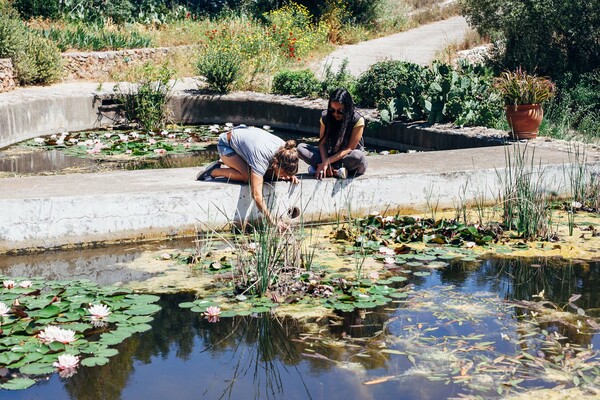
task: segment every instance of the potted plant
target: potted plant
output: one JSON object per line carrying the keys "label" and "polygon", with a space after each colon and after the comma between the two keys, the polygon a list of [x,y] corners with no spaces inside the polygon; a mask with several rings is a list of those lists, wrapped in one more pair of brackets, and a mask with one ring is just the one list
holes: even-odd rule
{"label": "potted plant", "polygon": [[513,137],[517,139],[532,139],[536,137],[543,118],[543,114],[542,103],[552,97],[555,91],[555,86],[549,78],[529,74],[520,68],[513,72],[509,71],[503,72],[500,77],[496,79],[495,86],[499,91],[505,103],[506,116],[511,129]]}

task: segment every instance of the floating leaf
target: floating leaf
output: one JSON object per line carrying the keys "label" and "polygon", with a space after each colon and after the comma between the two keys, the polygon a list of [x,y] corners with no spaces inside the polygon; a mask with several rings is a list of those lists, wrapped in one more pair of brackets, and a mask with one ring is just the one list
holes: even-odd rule
{"label": "floating leaf", "polygon": [[417,276],[422,277],[430,276],[431,274],[430,272],[424,271],[418,271],[413,273],[413,275]]}
{"label": "floating leaf", "polygon": [[27,378],[15,378],[1,385],[0,386],[2,389],[11,390],[23,390],[28,388],[34,385],[35,381],[31,379]]}
{"label": "floating leaf", "polygon": [[97,366],[101,366],[107,364],[109,361],[109,359],[105,357],[89,357],[87,358],[86,358],[81,361],[81,365],[89,367]]}
{"label": "floating leaf", "polygon": [[55,369],[52,365],[37,363],[29,364],[22,367],[18,370],[23,374],[30,375],[41,375],[53,373]]}
{"label": "floating leaf", "polygon": [[125,314],[132,315],[148,315],[153,314],[159,311],[160,311],[161,307],[155,304],[138,304],[140,305],[135,305],[128,309],[124,311]]}

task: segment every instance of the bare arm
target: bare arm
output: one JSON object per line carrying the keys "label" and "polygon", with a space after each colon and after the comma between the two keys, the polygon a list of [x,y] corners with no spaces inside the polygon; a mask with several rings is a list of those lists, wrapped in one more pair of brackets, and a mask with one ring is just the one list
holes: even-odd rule
{"label": "bare arm", "polygon": [[270,223],[274,225],[277,223],[269,211],[266,203],[263,196],[263,185],[264,181],[263,176],[256,174],[255,172],[251,172],[250,177],[251,194],[259,210],[267,220]]}
{"label": "bare arm", "polygon": [[322,161],[319,165],[318,163],[315,175],[318,178],[322,178],[323,175],[328,176],[332,176],[332,171],[328,161],[327,162],[328,156],[326,147],[325,134],[325,126],[322,122],[320,125],[320,130],[319,149]]}
{"label": "bare arm", "polygon": [[334,163],[338,161],[344,157],[356,148],[362,138],[364,130],[364,125],[353,128],[351,136],[347,146],[342,149],[333,155],[327,158],[324,158],[328,164]]}

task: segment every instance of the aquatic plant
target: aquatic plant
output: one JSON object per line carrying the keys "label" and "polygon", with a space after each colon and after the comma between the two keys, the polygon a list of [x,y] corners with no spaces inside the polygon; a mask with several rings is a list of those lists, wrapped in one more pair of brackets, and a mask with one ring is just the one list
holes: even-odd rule
{"label": "aquatic plant", "polygon": [[506,169],[496,172],[502,191],[499,201],[503,208],[502,220],[505,227],[510,230],[515,229],[522,238],[527,239],[548,238],[550,234],[548,227],[548,219],[549,197],[546,192],[546,184],[541,163],[535,166],[535,149],[528,151],[527,145],[523,146],[517,145],[505,147]]}
{"label": "aquatic plant", "polygon": [[[10,371],[10,379],[1,381],[0,389],[24,389],[36,383],[35,379],[59,370],[61,377],[68,377],[75,373],[78,364],[89,367],[108,363],[110,357],[119,352],[110,346],[117,345],[133,334],[151,329],[148,323],[153,319],[150,315],[161,309],[154,303],[159,300],[159,296],[134,294],[130,290],[111,287],[101,287],[87,280],[63,281],[47,281],[40,278],[18,279],[3,279],[4,284],[0,291],[0,310],[2,314],[2,335],[0,339],[0,363]],[[92,323],[101,320],[105,323],[99,327]]]}

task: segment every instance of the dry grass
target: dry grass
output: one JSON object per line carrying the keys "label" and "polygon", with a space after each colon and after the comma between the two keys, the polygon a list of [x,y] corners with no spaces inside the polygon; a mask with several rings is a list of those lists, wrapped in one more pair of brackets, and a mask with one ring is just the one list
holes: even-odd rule
{"label": "dry grass", "polygon": [[456,60],[458,52],[475,48],[475,47],[490,43],[489,38],[483,37],[478,34],[475,30],[469,29],[461,42],[457,42],[451,43],[443,50],[437,54],[436,53],[435,59],[446,63],[453,63],[454,60]]}

